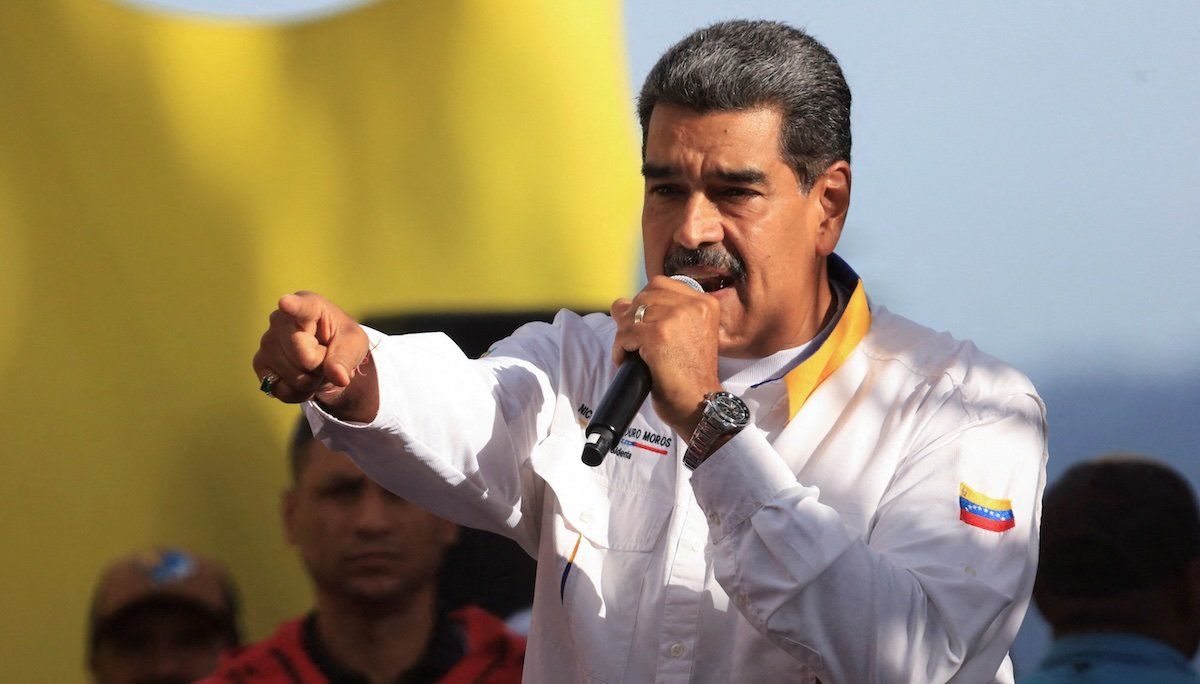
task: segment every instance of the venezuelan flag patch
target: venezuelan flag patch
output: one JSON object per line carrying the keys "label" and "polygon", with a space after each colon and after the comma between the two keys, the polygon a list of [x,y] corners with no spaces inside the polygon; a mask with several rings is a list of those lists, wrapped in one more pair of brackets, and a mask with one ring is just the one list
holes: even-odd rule
{"label": "venezuelan flag patch", "polygon": [[967,524],[983,529],[996,532],[1001,532],[1011,529],[1015,526],[1015,522],[1010,499],[993,498],[974,490],[964,483],[960,483],[960,494],[959,498],[960,514],[960,520]]}

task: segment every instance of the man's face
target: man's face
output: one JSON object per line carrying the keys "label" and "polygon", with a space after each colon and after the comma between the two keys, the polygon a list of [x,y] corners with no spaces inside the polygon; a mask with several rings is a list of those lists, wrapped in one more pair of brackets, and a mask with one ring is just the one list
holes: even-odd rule
{"label": "man's face", "polygon": [[95,647],[90,664],[94,680],[99,684],[187,684],[212,673],[217,666],[220,653],[231,646],[225,634],[214,626],[212,617],[184,608],[148,608],[121,620],[119,625],[107,630]]}
{"label": "man's face", "polygon": [[457,538],[457,527],[392,494],[372,481],[345,455],[331,451],[318,441],[309,444],[309,458],[292,490],[285,497],[285,523],[289,542],[296,546],[319,594],[391,608],[390,602],[408,600],[416,590],[434,581],[444,554]]}
{"label": "man's face", "polygon": [[755,358],[805,342],[814,334],[813,321],[820,322],[828,296],[823,281],[823,257],[833,251],[840,229],[840,218],[830,221],[830,206],[822,202],[824,179],[806,194],[780,153],[781,114],[772,107],[701,114],[684,107],[660,104],[653,109],[648,128],[644,163],[645,193],[642,221],[646,276],[684,274],[697,279],[721,304],[719,345],[722,355]]}

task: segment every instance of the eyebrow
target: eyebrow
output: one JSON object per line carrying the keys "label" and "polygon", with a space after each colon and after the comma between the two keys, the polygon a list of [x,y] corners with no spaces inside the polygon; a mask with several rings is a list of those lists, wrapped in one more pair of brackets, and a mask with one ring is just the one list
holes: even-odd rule
{"label": "eyebrow", "polygon": [[[707,175],[726,182],[745,184],[765,185],[767,181],[766,173],[761,170],[753,168],[743,169],[717,169]],[[647,179],[667,179],[681,175],[679,169],[673,166],[644,163],[641,169],[643,177]]]}
{"label": "eyebrow", "polygon": [[342,487],[358,486],[363,484],[367,481],[365,475],[356,476],[341,474],[335,474],[320,481],[317,486],[318,490],[334,489]]}

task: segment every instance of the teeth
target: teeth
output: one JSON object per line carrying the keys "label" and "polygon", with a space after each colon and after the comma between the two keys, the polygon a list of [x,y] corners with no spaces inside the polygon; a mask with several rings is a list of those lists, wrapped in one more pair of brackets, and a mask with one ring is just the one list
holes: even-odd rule
{"label": "teeth", "polygon": [[732,284],[732,280],[725,276],[714,276],[698,280],[705,292],[713,292],[725,288]]}

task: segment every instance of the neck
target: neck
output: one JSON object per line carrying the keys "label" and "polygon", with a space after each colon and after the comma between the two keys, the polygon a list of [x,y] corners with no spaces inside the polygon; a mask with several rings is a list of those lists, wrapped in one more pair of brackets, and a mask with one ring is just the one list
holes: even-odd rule
{"label": "neck", "polygon": [[[824,327],[833,317],[836,312],[836,302],[830,285],[826,261],[822,259],[817,270],[817,278],[814,284],[815,295],[812,299],[808,312],[799,322],[797,329],[790,332],[787,342],[776,344],[777,348],[769,353],[799,346],[808,342],[818,335]],[[760,357],[770,355],[760,353]]]}
{"label": "neck", "polygon": [[372,612],[364,611],[361,603],[336,596],[318,595],[315,627],[321,643],[332,658],[345,667],[363,675],[371,682],[390,682],[417,663],[427,648],[436,624],[436,593],[431,584],[397,602],[396,610]]}

